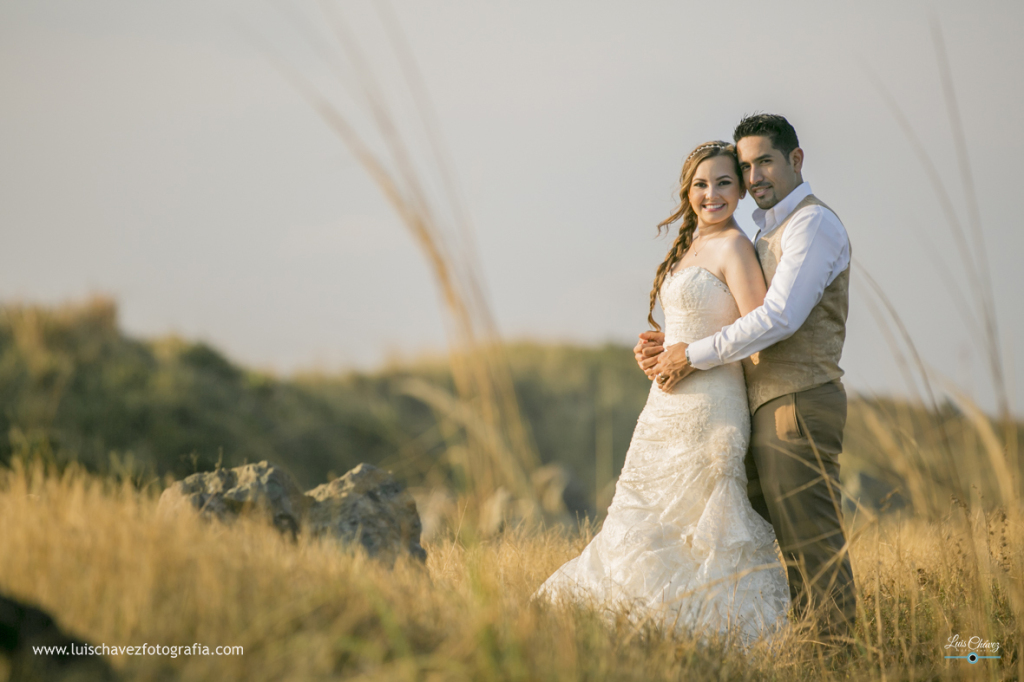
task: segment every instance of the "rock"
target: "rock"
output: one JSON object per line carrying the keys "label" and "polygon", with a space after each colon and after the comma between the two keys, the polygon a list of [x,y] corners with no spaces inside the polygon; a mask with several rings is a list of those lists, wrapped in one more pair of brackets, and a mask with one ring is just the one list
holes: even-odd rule
{"label": "rock", "polygon": [[[0,595],[0,651],[10,657],[9,680],[22,682],[86,680],[104,682],[118,679],[104,657],[93,655],[74,655],[72,651],[84,653],[89,643],[62,632],[49,614],[39,609],[10,598]],[[33,646],[65,647],[63,653],[39,654],[33,652]]]}
{"label": "rock", "polygon": [[403,552],[422,562],[426,560],[426,553],[420,544],[421,524],[414,499],[391,474],[369,464],[362,463],[341,477],[307,492],[310,502],[305,525],[312,536],[333,538],[347,544],[357,542],[371,555],[391,562]]}
{"label": "rock", "polygon": [[259,514],[264,516],[281,532],[296,538],[308,501],[292,477],[282,469],[263,461],[234,468],[194,474],[168,487],[161,495],[158,506],[158,514],[173,515],[184,509],[194,510],[205,518],[228,522],[243,514]]}
{"label": "rock", "polygon": [[420,543],[422,527],[414,499],[390,473],[363,462],[343,476],[303,494],[291,476],[281,469],[266,462],[196,474],[173,484],[161,494],[157,512],[168,517],[185,511],[196,511],[205,519],[229,522],[243,514],[262,515],[281,531],[295,539],[301,530],[313,537],[329,537],[343,544],[358,542],[370,555],[392,563],[399,554],[404,553],[425,562],[426,554]]}

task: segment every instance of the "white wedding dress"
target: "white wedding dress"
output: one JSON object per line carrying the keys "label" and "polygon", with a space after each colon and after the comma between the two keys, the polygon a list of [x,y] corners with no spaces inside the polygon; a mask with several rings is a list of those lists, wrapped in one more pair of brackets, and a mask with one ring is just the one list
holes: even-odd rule
{"label": "white wedding dress", "polygon": [[[750,417],[742,365],[734,363],[691,374],[667,394],[653,382],[647,402],[641,413],[603,527],[579,556],[562,565],[533,595],[554,601],[581,600],[614,608],[629,604],[631,619],[654,618],[663,625],[702,634],[732,629],[745,647],[759,637],[770,639],[786,622],[790,595],[771,525],[753,510],[747,497],[744,463],[750,432]],[[665,278],[660,295],[666,319],[665,344],[692,342],[710,335],[739,318],[738,308],[726,285],[705,269],[693,265]]]}

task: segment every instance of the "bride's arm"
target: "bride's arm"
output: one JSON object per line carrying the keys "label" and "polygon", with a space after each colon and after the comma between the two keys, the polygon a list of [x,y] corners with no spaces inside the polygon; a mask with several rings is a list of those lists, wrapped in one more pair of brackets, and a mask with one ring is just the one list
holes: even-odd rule
{"label": "bride's arm", "polygon": [[738,234],[730,239],[723,250],[723,260],[721,268],[726,284],[734,296],[741,317],[762,305],[767,291],[763,273],[752,242],[744,235]]}

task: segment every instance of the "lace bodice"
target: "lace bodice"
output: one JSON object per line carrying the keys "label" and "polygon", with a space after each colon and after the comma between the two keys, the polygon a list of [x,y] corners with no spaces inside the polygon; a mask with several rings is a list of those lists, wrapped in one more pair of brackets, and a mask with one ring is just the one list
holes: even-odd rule
{"label": "lace bodice", "polygon": [[689,266],[665,277],[659,295],[666,318],[666,345],[680,342],[691,343],[711,335],[735,321],[740,315],[734,299],[726,284],[701,266]]}

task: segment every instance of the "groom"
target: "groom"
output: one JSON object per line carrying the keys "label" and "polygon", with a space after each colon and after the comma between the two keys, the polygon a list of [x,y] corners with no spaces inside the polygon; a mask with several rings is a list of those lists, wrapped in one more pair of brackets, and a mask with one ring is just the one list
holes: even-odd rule
{"label": "groom", "polygon": [[742,119],[733,135],[746,185],[759,208],[752,217],[760,229],[754,242],[768,288],[764,304],[713,335],[690,344],[680,343],[664,347],[664,333],[645,332],[634,350],[640,367],[667,392],[691,373],[742,360],[746,377],[752,420],[751,444],[745,460],[749,498],[754,509],[773,525],[786,562],[792,601],[799,615],[810,606],[825,604],[824,636],[847,637],[856,612],[856,591],[841,521],[838,456],[841,451],[847,404],[840,365],[848,307],[850,242],[838,216],[812,194],[801,174],[804,155],[794,129],[782,115],[758,114]]}

